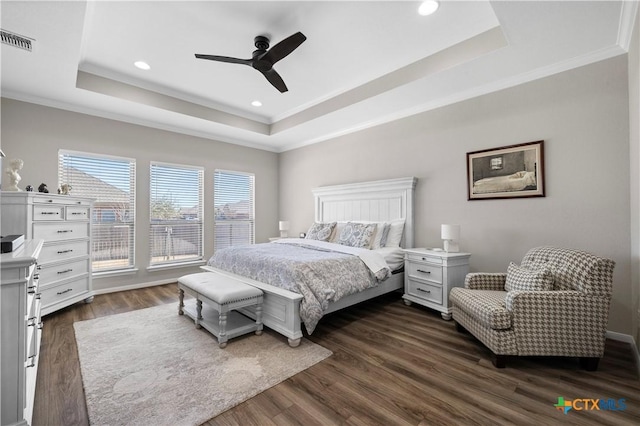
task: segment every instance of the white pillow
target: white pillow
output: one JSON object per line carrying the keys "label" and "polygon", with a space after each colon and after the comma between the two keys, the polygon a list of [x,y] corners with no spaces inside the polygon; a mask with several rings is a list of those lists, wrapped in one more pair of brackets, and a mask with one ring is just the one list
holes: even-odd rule
{"label": "white pillow", "polygon": [[391,221],[388,234],[386,240],[382,241],[383,247],[399,247],[402,239],[405,222],[405,219],[396,219],[398,220]]}

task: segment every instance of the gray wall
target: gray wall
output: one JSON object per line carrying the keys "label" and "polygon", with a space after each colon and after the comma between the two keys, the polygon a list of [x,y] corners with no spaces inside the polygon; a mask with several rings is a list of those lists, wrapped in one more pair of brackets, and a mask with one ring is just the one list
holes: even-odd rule
{"label": "gray wall", "polygon": [[[291,221],[291,232],[305,231],[314,219],[311,189],[318,186],[416,175],[419,179],[416,191],[416,247],[442,247],[439,230],[442,223],[459,223],[461,227],[461,250],[471,252],[471,271],[506,271],[509,261],[519,262],[528,249],[541,245],[554,245],[582,249],[616,260],[614,291],[609,326],[609,330],[630,334],[633,308],[630,263],[630,218],[629,113],[626,54],[618,57],[543,79],[348,135],[326,142],[286,152],[280,155],[280,216]],[[546,198],[467,201],[466,153],[479,150],[544,139]]]}
{"label": "gray wall", "polygon": [[[150,272],[146,270],[149,260],[148,238],[149,230],[149,173],[150,161],[157,161],[205,167],[205,223],[213,224],[213,169],[222,169],[254,173],[256,178],[255,198],[256,230],[256,242],[264,242],[278,233],[278,154],[174,133],[2,98],[2,149],[9,158],[20,158],[24,160],[24,166],[21,172],[21,189],[30,183],[36,188],[42,182],[47,183],[50,190],[56,191],[57,183],[57,166],[58,150],[63,149],[135,158],[137,171],[136,242],[136,266],[140,269],[136,274],[94,279],[94,289],[101,290],[126,286],[170,281],[184,274],[199,271],[197,267]],[[205,226],[205,259],[212,255],[213,248],[213,226]]]}

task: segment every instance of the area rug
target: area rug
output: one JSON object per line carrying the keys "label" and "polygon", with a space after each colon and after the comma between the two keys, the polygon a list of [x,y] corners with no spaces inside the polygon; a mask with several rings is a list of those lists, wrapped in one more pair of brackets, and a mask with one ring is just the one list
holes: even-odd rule
{"label": "area rug", "polygon": [[170,304],[74,323],[82,376],[90,423],[97,426],[134,425],[196,425],[206,421],[330,356],[330,351],[303,338],[299,347],[293,348],[288,346],[286,339],[266,333],[259,336],[253,334],[231,339],[225,349],[219,349],[216,338],[203,329],[196,329],[191,318],[177,315],[177,304]]}

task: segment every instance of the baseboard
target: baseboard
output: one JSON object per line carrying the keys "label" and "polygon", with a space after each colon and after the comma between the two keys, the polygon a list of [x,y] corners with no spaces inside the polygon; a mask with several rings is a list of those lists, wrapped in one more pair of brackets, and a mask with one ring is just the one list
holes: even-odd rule
{"label": "baseboard", "polygon": [[111,287],[103,289],[94,289],[94,295],[106,294],[115,292],[131,290],[161,285],[173,283],[177,282],[177,279],[165,279],[151,282],[141,283],[129,285],[115,287]]}
{"label": "baseboard", "polygon": [[640,352],[638,351],[638,347],[633,337],[633,336],[621,333],[610,331],[606,331],[606,337],[613,340],[625,342],[630,343],[635,361],[638,377],[640,377]]}

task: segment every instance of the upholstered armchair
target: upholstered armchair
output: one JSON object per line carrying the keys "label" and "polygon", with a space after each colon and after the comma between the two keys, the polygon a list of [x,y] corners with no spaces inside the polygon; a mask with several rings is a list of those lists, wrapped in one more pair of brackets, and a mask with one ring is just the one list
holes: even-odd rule
{"label": "upholstered armchair", "polygon": [[578,250],[549,247],[540,247],[530,250],[524,257],[519,267],[511,262],[506,273],[470,273],[465,277],[465,288],[452,288],[450,295],[453,318],[459,331],[466,329],[493,352],[493,364],[498,368],[504,368],[508,356],[551,356],[578,357],[582,367],[590,371],[596,370],[600,358],[604,355],[605,339],[612,289],[612,278],[615,262]]}

